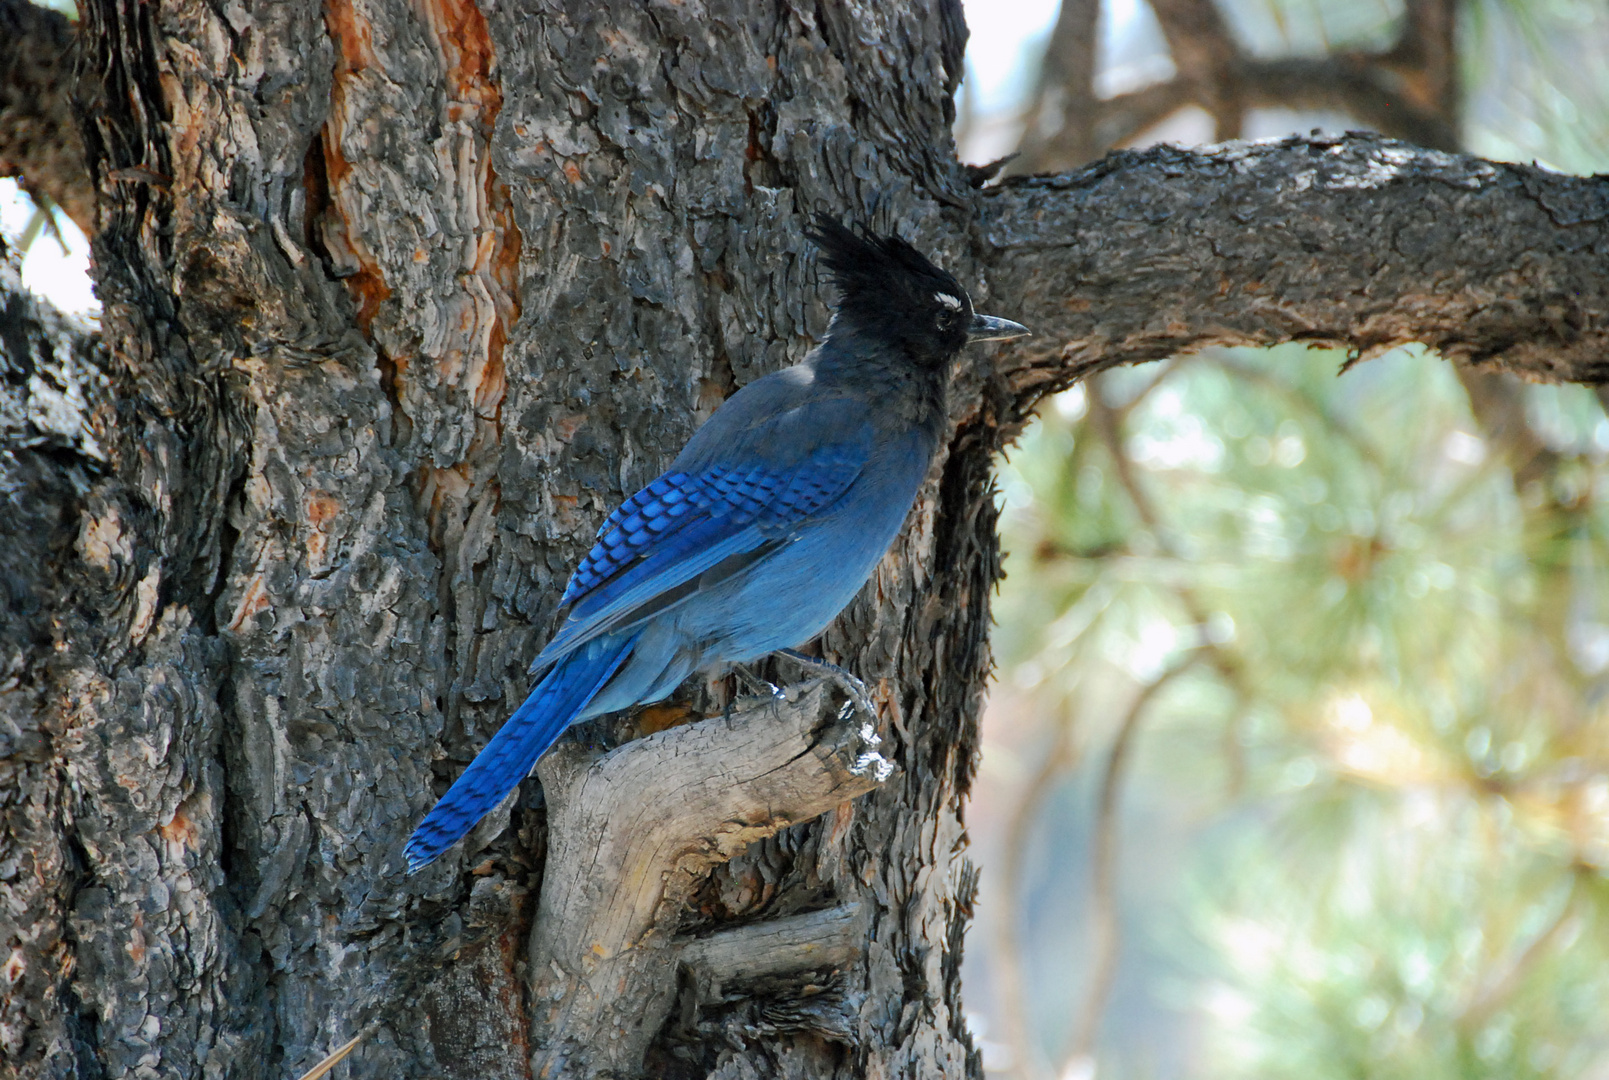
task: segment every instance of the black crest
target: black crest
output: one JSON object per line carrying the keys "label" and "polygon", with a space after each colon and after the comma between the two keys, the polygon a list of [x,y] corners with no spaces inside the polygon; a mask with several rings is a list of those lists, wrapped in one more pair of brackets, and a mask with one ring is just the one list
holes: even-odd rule
{"label": "black crest", "polygon": [[961,284],[897,234],[880,236],[863,227],[856,232],[829,217],[817,217],[806,235],[820,247],[820,262],[839,294],[835,331],[840,320],[853,332],[867,333],[902,343],[920,356],[938,361],[953,356],[966,342],[966,327],[973,313],[970,298]]}

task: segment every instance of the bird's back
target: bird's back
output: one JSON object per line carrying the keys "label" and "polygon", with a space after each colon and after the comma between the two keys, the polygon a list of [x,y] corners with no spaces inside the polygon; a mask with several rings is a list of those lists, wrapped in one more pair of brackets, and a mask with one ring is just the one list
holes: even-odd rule
{"label": "bird's back", "polygon": [[661,699],[693,671],[725,662],[743,662],[807,641],[822,631],[863,585],[901,527],[931,462],[945,423],[945,384],[952,363],[968,340],[988,340],[1023,328],[974,313],[962,287],[898,236],[880,237],[822,221],[812,233],[841,295],[827,338],[802,364],[758,380],[733,395],[692,438],[667,471],[611,513],[565,591],[567,618],[531,668],[540,680],[525,701],[420,825],[406,847],[414,870],[436,857],[509,791],[564,728],[577,720]]}

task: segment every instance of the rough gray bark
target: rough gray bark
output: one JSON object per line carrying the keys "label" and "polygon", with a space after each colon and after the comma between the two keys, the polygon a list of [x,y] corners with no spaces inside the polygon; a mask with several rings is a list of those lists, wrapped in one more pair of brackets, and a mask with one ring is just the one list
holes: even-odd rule
{"label": "rough gray bark", "polygon": [[1418,148],[1365,134],[1188,150],[1167,146],[1118,153],[1070,175],[1012,180],[984,193],[978,227],[994,259],[989,281],[1040,334],[1014,353],[1006,375],[1019,396],[1121,363],[1152,360],[1213,345],[1270,345],[1292,339],[1345,348],[1364,358],[1413,341],[1429,345],[1449,359],[1547,381],[1609,382],[1609,179],[1578,177]]}
{"label": "rough gray bark", "polygon": [[48,1057],[71,1060],[79,1033],[76,1018],[57,996],[76,956],[66,915],[77,857],[69,826],[62,818],[64,795],[58,748],[65,735],[63,710],[51,698],[45,671],[52,663],[57,629],[70,610],[76,577],[113,555],[90,533],[85,567],[74,549],[106,462],[89,424],[90,401],[100,397],[99,368],[88,329],[53,313],[24,294],[14,261],[0,248],[0,549],[0,935],[0,1060],[38,1064]]}
{"label": "rough gray bark", "polygon": [[[104,464],[72,448],[28,456],[6,557],[37,606],[7,627],[7,793],[0,865],[6,889],[6,1071],[31,1076],[294,1076],[359,1031],[368,1035],[340,1067],[355,1076],[522,1076],[574,1030],[552,1020],[579,1002],[567,972],[528,963],[576,943],[537,916],[548,854],[577,850],[533,781],[452,855],[410,879],[399,851],[412,826],[517,701],[568,571],[610,505],[654,475],[733,387],[803,356],[826,318],[800,225],[819,208],[895,226],[1040,334],[1032,349],[977,357],[954,387],[954,434],[897,546],[823,644],[872,684],[895,777],[811,822],[758,821],[743,853],[672,890],[650,936],[682,949],[665,1021],[648,1037],[643,1073],[671,1077],[977,1076],[960,1009],[958,959],[973,886],[962,819],[987,659],[988,594],[998,573],[989,462],[1041,394],[1082,372],[1211,342],[1338,341],[1365,351],[1415,337],[1493,364],[1565,378],[1603,375],[1605,185],[1416,151],[1370,138],[1120,157],[1070,177],[972,190],[947,135],[964,30],[951,2],[791,6],[363,0],[229,4],[97,0],[85,7],[89,65],[106,92],[85,133],[102,226],[95,243],[106,359],[73,369]],[[577,733],[604,746],[719,708],[725,691],[694,686],[677,703]],[[631,840],[629,817],[604,822],[599,844]],[[752,948],[761,959],[735,979],[732,957]]]}

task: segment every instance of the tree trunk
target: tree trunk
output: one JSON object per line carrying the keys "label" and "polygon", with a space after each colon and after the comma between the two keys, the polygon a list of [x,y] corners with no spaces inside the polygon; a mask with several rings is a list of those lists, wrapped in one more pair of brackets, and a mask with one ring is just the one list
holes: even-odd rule
{"label": "tree trunk", "polygon": [[[1324,339],[1366,351],[1424,337],[1450,354],[1558,377],[1601,379],[1609,334],[1609,197],[1603,183],[1423,152],[1367,137],[1219,151],[1122,156],[1068,177],[975,191],[948,135],[965,31],[952,0],[820,6],[599,2],[90,0],[84,62],[103,104],[85,115],[104,350],[17,300],[6,311],[7,354],[35,358],[5,374],[8,607],[3,682],[4,1069],[21,1076],[294,1077],[356,1034],[366,1036],[340,1067],[360,1076],[975,1077],[982,1072],[960,1012],[959,953],[974,888],[963,819],[988,660],[988,597],[999,570],[989,463],[1043,393],[1087,371],[1205,343]],[[699,422],[739,385],[802,357],[826,322],[802,224],[818,209],[900,229],[1004,314],[1042,329],[1035,347],[979,357],[955,382],[952,436],[892,554],[822,643],[874,688],[880,733],[838,720],[833,690],[722,712],[724,688],[693,686],[675,704],[578,732],[510,802],[425,873],[404,877],[401,846],[412,827],[519,700],[568,573],[608,509],[663,468]],[[1471,230],[1436,228],[1443,213],[1469,214]]]}

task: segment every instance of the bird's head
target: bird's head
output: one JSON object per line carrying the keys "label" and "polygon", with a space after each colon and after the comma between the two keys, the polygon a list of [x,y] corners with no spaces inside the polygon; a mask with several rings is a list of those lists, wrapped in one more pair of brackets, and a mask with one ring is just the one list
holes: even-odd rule
{"label": "bird's head", "polygon": [[957,281],[896,234],[883,237],[863,228],[858,233],[828,217],[818,217],[807,235],[820,247],[820,258],[839,294],[830,335],[842,333],[861,334],[900,345],[917,362],[937,366],[949,364],[970,341],[1010,339],[1031,333],[1021,324],[975,313],[969,294]]}

